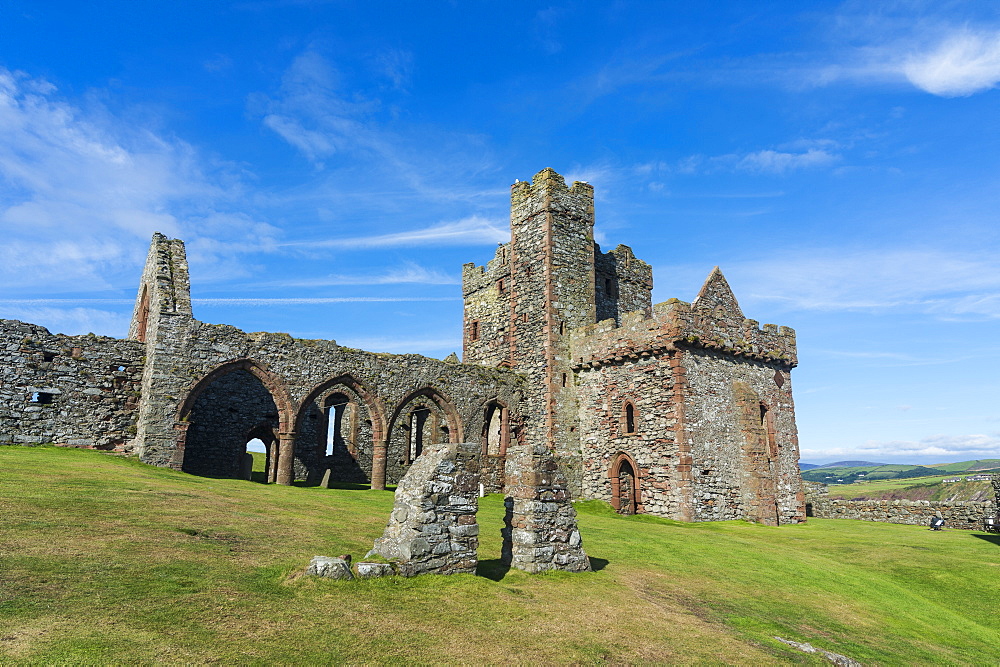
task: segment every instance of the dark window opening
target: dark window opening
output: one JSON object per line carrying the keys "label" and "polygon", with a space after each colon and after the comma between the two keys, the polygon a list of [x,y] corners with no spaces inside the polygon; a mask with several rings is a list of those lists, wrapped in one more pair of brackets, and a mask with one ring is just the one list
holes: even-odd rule
{"label": "dark window opening", "polygon": [[54,394],[45,392],[32,392],[29,402],[37,404],[51,404],[54,400]]}
{"label": "dark window opening", "polygon": [[55,354],[57,353],[49,352],[44,352],[42,353],[43,357],[43,361],[46,362],[50,362],[54,360],[57,355]]}
{"label": "dark window opening", "polygon": [[625,434],[632,434],[636,433],[636,410],[634,406],[630,401],[626,401],[623,407],[623,429]]}
{"label": "dark window opening", "polygon": [[567,385],[567,374],[563,372],[561,380],[562,387],[566,387]]}
{"label": "dark window opening", "polygon": [[561,321],[559,324],[558,330],[560,335],[563,335],[565,332],[565,322]]}
{"label": "dark window opening", "polygon": [[501,294],[505,293],[506,289],[505,280],[501,279],[497,281],[498,292]]}
{"label": "dark window opening", "polygon": [[477,321],[470,322],[469,335],[471,341],[475,341],[479,339],[479,322]]}

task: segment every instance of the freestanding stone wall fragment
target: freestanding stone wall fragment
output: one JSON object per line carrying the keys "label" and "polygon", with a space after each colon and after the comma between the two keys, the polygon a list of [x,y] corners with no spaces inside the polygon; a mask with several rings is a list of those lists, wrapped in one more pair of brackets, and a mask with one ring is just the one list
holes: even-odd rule
{"label": "freestanding stone wall fragment", "polygon": [[575,572],[591,571],[589,559],[583,549],[575,510],[572,505],[566,476],[545,447],[518,446],[508,449],[506,467],[506,510],[502,559],[512,567],[533,573],[556,569]]}
{"label": "freestanding stone wall fragment", "polygon": [[404,576],[432,573],[436,574],[475,573],[478,562],[477,552],[479,528],[476,517],[478,497],[480,443],[475,443],[431,444],[410,468],[397,487],[394,508],[382,537],[378,539],[368,555],[376,554],[397,563],[398,573]]}

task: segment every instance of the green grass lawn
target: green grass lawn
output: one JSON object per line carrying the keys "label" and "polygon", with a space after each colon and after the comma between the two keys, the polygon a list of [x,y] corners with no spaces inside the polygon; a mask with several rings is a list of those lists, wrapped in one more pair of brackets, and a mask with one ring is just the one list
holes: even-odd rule
{"label": "green grass lawn", "polygon": [[596,501],[578,505],[585,547],[599,569],[593,573],[529,575],[499,567],[502,497],[481,500],[481,574],[340,582],[299,575],[313,555],[364,554],[381,533],[393,501],[391,492],[270,486],[241,481],[200,478],[95,452],[52,448],[0,448],[0,664],[326,663],[826,663],[778,643],[773,636],[802,641],[873,664],[999,663],[1000,539],[968,530],[936,532],[913,526],[813,519],[807,524],[774,528],[736,522],[685,524],[642,516],[623,518]]}

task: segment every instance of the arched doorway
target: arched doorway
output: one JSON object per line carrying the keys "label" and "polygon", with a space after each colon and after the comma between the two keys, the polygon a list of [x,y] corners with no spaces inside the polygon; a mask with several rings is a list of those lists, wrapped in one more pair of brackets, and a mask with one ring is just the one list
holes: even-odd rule
{"label": "arched doorway", "polygon": [[192,388],[180,407],[177,421],[185,427],[179,430],[178,450],[182,471],[205,476],[237,478],[246,476],[244,465],[248,442],[256,438],[262,441],[267,449],[268,463],[265,480],[291,484],[291,461],[284,461],[284,454],[292,455],[292,435],[289,431],[290,400],[279,379],[250,360],[244,359],[225,364],[210,372]]}
{"label": "arched doorway", "polygon": [[[431,444],[443,442],[462,442],[462,426],[454,405],[435,389],[428,387],[412,393],[403,399],[393,412],[389,425],[385,446],[385,483],[393,484],[398,482],[412,464],[420,455],[425,447]],[[379,481],[373,478],[373,487]]]}
{"label": "arched doorway", "polygon": [[297,419],[297,446],[296,469],[308,479],[318,481],[328,469],[331,473],[331,480],[352,483],[368,483],[372,481],[375,450],[383,438],[384,420],[380,403],[364,385],[350,375],[342,375],[324,382],[311,391],[302,403]]}
{"label": "arched doorway", "polygon": [[628,454],[619,453],[614,460],[609,470],[609,474],[611,485],[611,504],[619,514],[630,515],[638,513],[641,509],[641,502],[640,483],[637,464]]}
{"label": "arched doorway", "polygon": [[485,492],[490,493],[502,492],[504,487],[504,468],[507,448],[510,435],[509,414],[507,406],[496,399],[486,404],[484,411],[483,431],[481,440],[482,444],[481,481]]}
{"label": "arched doorway", "polygon": [[250,479],[266,483],[274,483],[277,471],[278,439],[272,425],[265,423],[253,428],[246,436],[248,453],[251,442],[259,442],[264,448],[264,472],[258,477],[254,472]]}

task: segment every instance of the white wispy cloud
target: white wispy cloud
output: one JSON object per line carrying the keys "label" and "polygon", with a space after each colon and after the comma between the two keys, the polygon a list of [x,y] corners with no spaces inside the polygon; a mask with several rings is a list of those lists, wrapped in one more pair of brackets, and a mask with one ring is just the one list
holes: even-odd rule
{"label": "white wispy cloud", "polygon": [[949,460],[988,458],[1000,458],[1000,434],[934,435],[915,441],[869,441],[856,447],[842,447],[823,449],[802,448],[801,453],[802,458],[819,457],[845,457],[876,461],[888,459],[906,460],[921,459],[939,459],[943,462]]}
{"label": "white wispy cloud", "polygon": [[342,238],[303,242],[311,248],[375,248],[401,246],[430,245],[476,245],[506,242],[510,240],[509,226],[506,222],[477,215],[473,215],[455,222],[443,223],[425,228],[378,235]]}
{"label": "white wispy cloud", "polygon": [[819,250],[787,254],[780,260],[754,261],[725,268],[728,276],[739,285],[737,292],[756,298],[779,301],[794,309],[887,311],[894,309],[906,309],[945,318],[1000,319],[1000,260],[989,254],[964,254],[942,250],[898,249],[894,250],[839,251]]}
{"label": "white wispy cloud", "polygon": [[[3,318],[33,323],[40,323],[54,333],[73,335],[80,335],[90,333],[123,338],[127,333],[131,317],[122,313],[84,307],[64,308],[46,307],[40,299],[28,304],[5,305],[2,314]],[[12,302],[8,301],[0,303],[10,304]]]}
{"label": "white wispy cloud", "polygon": [[944,97],[966,96],[996,87],[1000,80],[1000,30],[979,31],[964,28],[947,35],[925,51],[911,55],[903,61],[901,68],[910,83],[927,92]]}
{"label": "white wispy cloud", "polygon": [[[0,231],[5,239],[0,251],[0,284],[9,288],[30,286],[34,289],[71,285],[76,289],[104,289],[114,284],[124,270],[130,277],[141,263],[153,231],[188,239],[192,260],[242,271],[233,259],[245,251],[268,247],[276,234],[276,229],[236,209],[244,190],[225,164],[212,163],[190,145],[176,138],[159,135],[131,120],[125,122],[92,99],[83,104],[61,96],[56,87],[41,79],[0,68]],[[45,280],[46,275],[58,276],[60,280]]]}
{"label": "white wispy cloud", "polygon": [[423,267],[411,262],[407,262],[400,267],[393,269],[381,274],[333,274],[307,279],[280,282],[270,284],[291,287],[314,287],[348,285],[377,285],[413,283],[418,284],[449,285],[462,284],[459,277],[449,275],[443,272]]}
{"label": "white wispy cloud", "polygon": [[929,4],[920,13],[906,12],[903,4],[897,12],[882,13],[865,6],[859,13],[841,16],[833,31],[834,48],[825,57],[827,62],[817,63],[814,68],[792,66],[787,72],[790,78],[803,80],[812,85],[826,85],[841,81],[880,85],[904,82],[930,94],[945,97],[967,96],[994,88],[1000,83],[1000,28],[996,24],[978,23],[955,24],[946,12],[937,15]]}
{"label": "white wispy cloud", "polygon": [[734,153],[715,156],[693,155],[681,160],[670,169],[675,173],[687,174],[725,171],[776,174],[780,175],[789,172],[804,169],[827,166],[837,162],[841,159],[839,155],[823,148],[810,148],[800,151],[765,149],[744,153]]}
{"label": "white wispy cloud", "polygon": [[[379,176],[379,188],[390,191],[383,196],[390,201],[415,196],[438,201],[476,200],[497,195],[495,187],[487,189],[459,185],[453,177],[459,165],[470,176],[491,166],[483,151],[484,136],[457,133],[425,125],[409,129],[393,115],[397,109],[391,94],[406,86],[413,56],[403,51],[385,51],[368,58],[368,64],[393,83],[391,89],[368,82],[367,87],[356,84],[317,49],[310,48],[295,57],[285,72],[277,89],[267,94],[252,94],[249,104],[250,112],[260,116],[262,123],[312,162],[318,172],[349,162],[346,158],[360,159]],[[373,192],[361,192],[361,196],[373,196]]]}

